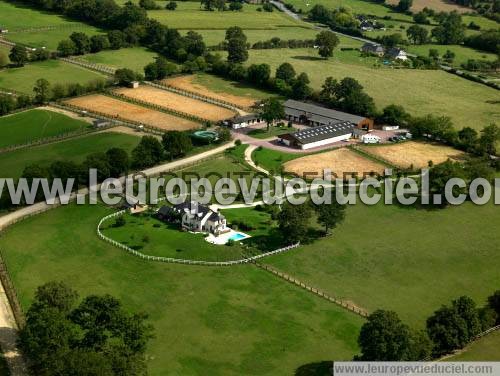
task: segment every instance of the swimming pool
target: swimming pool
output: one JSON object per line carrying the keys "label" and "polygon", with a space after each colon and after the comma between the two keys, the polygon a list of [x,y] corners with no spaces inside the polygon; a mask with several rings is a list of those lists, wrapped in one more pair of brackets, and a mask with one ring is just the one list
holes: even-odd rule
{"label": "swimming pool", "polygon": [[248,237],[246,234],[238,233],[239,232],[232,234],[229,238],[229,240],[238,241],[244,239]]}

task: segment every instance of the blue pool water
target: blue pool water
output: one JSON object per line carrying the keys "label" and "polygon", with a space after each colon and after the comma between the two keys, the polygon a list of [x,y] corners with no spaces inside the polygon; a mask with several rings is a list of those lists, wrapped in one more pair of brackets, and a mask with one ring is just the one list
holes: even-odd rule
{"label": "blue pool water", "polygon": [[245,236],[247,235],[245,235],[241,233],[237,233],[233,234],[230,238],[229,236],[229,239],[235,241],[241,240],[247,237]]}

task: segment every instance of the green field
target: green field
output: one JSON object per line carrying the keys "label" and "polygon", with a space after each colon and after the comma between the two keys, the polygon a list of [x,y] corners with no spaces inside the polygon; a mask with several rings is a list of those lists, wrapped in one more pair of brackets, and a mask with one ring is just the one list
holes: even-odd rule
{"label": "green field", "polygon": [[27,149],[22,149],[0,154],[0,176],[7,177],[18,178],[22,173],[26,166],[35,163],[46,166],[55,161],[61,160],[70,161],[77,163],[83,162],[87,155],[97,152],[103,152],[112,147],[120,147],[130,152],[138,143],[140,139],[130,135],[110,132],[80,137],[61,142],[34,147]]}
{"label": "green field", "polygon": [[[127,309],[149,312],[156,336],[152,341],[147,354],[150,375],[243,375],[292,375],[298,366],[333,359],[350,359],[357,351],[356,337],[363,320],[251,265],[225,268],[201,267],[144,262],[100,240],[95,231],[98,220],[112,211],[100,206],[68,206],[28,219],[10,228],[0,239],[0,245],[23,306],[27,308],[37,286],[51,280],[65,281],[84,295],[109,293],[122,300]],[[37,241],[33,242],[26,234],[36,234]]]}
{"label": "green field", "polygon": [[450,358],[445,359],[448,361],[500,361],[500,331],[496,331],[476,341],[470,345],[466,347],[463,351],[456,355]]}
{"label": "green field", "polygon": [[264,148],[259,148],[252,153],[252,158],[257,165],[262,167],[267,170],[277,173],[281,172],[282,165],[288,161],[294,159],[304,156],[306,154],[290,153],[285,153],[278,151],[270,149]]}
{"label": "green field", "polygon": [[303,26],[308,27],[308,25],[300,21],[294,20],[281,12],[276,11],[272,12],[257,12],[258,5],[244,4],[243,11],[237,12],[226,11],[222,12],[216,11],[210,12],[202,9],[199,2],[178,2],[178,8],[174,11],[158,10],[148,11],[149,17],[157,20],[171,28],[191,30],[202,29],[226,29],[232,26],[239,26],[244,29],[276,29],[280,27],[290,27]]}
{"label": "green field", "polygon": [[466,63],[468,59],[485,60],[492,61],[496,59],[496,55],[494,54],[472,49],[467,47],[456,45],[451,45],[447,46],[443,45],[425,44],[427,45],[410,45],[405,49],[411,53],[424,56],[428,56],[430,49],[435,49],[439,51],[440,56],[443,56],[447,50],[454,52],[456,56],[452,65],[456,66],[460,66],[462,63]]}
{"label": "green field", "polygon": [[105,76],[95,72],[67,63],[57,60],[48,60],[42,62],[32,63],[20,68],[11,68],[0,71],[0,87],[11,89],[28,94],[32,94],[34,85],[37,79],[42,78],[47,79],[51,85],[58,83],[77,83],[84,84],[93,80],[106,78]]}
{"label": "green field", "polygon": [[500,270],[497,266],[500,261],[500,255],[497,251],[500,235],[497,229],[500,224],[500,214],[496,205],[490,204],[480,207],[470,204],[439,210],[421,210],[393,205],[366,206],[359,204],[348,208],[345,222],[335,230],[332,237],[318,240],[315,244],[305,246],[284,255],[273,256],[265,261],[286,272],[331,294],[352,302],[371,311],[378,308],[395,310],[404,320],[413,325],[423,327],[428,316],[442,305],[461,295],[468,295],[480,304],[500,286]]}
{"label": "green field", "polygon": [[48,50],[55,51],[58,45],[61,40],[68,39],[73,32],[82,32],[86,34],[90,37],[94,35],[103,33],[99,29],[82,24],[69,27],[62,27],[51,30],[10,33],[8,34],[6,39],[16,43],[24,44],[28,46],[37,48],[46,47]]}
{"label": "green field", "polygon": [[80,28],[91,29],[92,27],[85,24],[67,19],[65,17],[52,13],[33,9],[28,6],[21,4],[15,4],[12,2],[0,1],[0,25],[11,32],[32,27],[39,27],[56,26],[66,28]]}
{"label": "green field", "polygon": [[90,54],[79,57],[79,59],[90,63],[107,65],[116,68],[128,68],[138,72],[143,73],[143,67],[154,61],[157,54],[142,47],[135,47],[133,48],[125,48],[118,50],[108,50],[99,52],[94,54]]}
{"label": "green field", "polygon": [[56,112],[45,110],[31,110],[12,115],[0,117],[0,148],[10,146],[23,144],[43,138],[52,137],[67,133],[78,131],[90,126],[88,123],[74,119]]}
{"label": "green field", "polygon": [[430,113],[437,115],[446,115],[452,118],[457,128],[468,126],[479,129],[493,122],[500,122],[500,108],[498,104],[498,92],[494,89],[466,80],[442,71],[395,69],[369,66],[363,58],[355,55],[353,51],[335,52],[333,58],[326,60],[319,58],[315,49],[295,49],[293,50],[282,50],[277,54],[271,50],[251,50],[248,63],[265,63],[270,64],[273,70],[283,62],[288,62],[292,64],[297,72],[307,72],[313,88],[320,89],[326,77],[331,76],[338,79],[346,77],[352,77],[358,80],[365,88],[367,93],[372,96],[380,109],[390,104],[396,104],[403,105],[407,111],[414,115],[422,115]]}

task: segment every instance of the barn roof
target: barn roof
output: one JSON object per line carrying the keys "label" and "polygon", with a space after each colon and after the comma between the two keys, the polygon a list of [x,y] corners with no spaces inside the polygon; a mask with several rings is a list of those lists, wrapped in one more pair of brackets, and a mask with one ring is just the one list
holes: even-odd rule
{"label": "barn roof", "polygon": [[290,136],[298,142],[302,144],[307,144],[349,134],[352,134],[354,126],[351,122],[345,121],[347,122],[339,122],[335,124],[324,125],[324,126],[313,127],[309,129],[303,130],[290,134]]}
{"label": "barn roof", "polygon": [[304,116],[313,121],[318,121],[322,123],[331,123],[331,124],[348,121],[356,125],[367,118],[360,116],[347,113],[327,108],[313,104],[289,99],[284,104],[286,114],[297,117]]}

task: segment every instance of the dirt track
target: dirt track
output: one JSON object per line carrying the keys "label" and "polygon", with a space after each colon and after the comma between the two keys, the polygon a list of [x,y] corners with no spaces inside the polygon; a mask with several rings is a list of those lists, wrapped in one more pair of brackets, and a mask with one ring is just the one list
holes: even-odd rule
{"label": "dirt track", "polygon": [[144,101],[178,111],[190,114],[207,120],[216,121],[224,120],[232,117],[236,115],[236,113],[228,109],[214,105],[198,100],[153,87],[144,85],[134,89],[122,88],[115,90],[116,93],[124,95],[128,97]]}
{"label": "dirt track", "polygon": [[228,102],[233,104],[239,107],[246,108],[252,107],[255,103],[256,99],[248,97],[238,96],[226,93],[216,92],[198,83],[194,83],[195,75],[190,75],[188,76],[182,76],[163,80],[164,84],[180,89],[193,92],[216,99]]}
{"label": "dirt track", "polygon": [[361,149],[368,153],[381,158],[396,166],[403,168],[409,168],[412,166],[415,168],[424,168],[428,166],[428,162],[432,161],[435,165],[444,162],[448,159],[459,160],[464,154],[464,153],[451,147],[428,143],[412,141],[398,144],[374,146],[369,146],[361,147]]}
{"label": "dirt track", "polygon": [[302,177],[306,173],[315,172],[317,177],[323,176],[324,169],[330,169],[338,178],[350,176],[354,173],[361,177],[372,172],[379,174],[384,172],[385,166],[364,157],[357,153],[346,148],[341,148],[319,154],[315,154],[292,160],[284,164],[284,170],[295,174]]}
{"label": "dirt track", "polygon": [[107,96],[96,94],[67,100],[66,103],[93,111],[99,112],[118,119],[136,121],[144,124],[154,126],[166,130],[186,130],[199,128],[200,124],[181,118],[133,104],[115,99]]}

